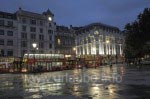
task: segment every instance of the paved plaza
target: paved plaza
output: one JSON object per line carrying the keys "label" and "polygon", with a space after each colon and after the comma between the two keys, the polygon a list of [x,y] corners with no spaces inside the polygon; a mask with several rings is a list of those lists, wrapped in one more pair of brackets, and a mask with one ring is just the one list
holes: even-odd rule
{"label": "paved plaza", "polygon": [[131,99],[136,98],[143,99],[150,97],[150,70],[149,66],[138,69],[140,68],[126,66],[123,64],[118,64],[116,65],[111,66],[113,67],[106,66],[102,66],[98,68],[80,69],[62,71],[45,73],[37,74],[0,74],[0,99],[121,99]]}

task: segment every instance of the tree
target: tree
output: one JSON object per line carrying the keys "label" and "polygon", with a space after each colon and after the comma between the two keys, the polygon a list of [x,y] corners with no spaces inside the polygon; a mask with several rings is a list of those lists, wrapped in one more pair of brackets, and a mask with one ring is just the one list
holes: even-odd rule
{"label": "tree", "polygon": [[146,46],[147,42],[150,42],[150,8],[145,8],[147,9],[144,9],[143,13],[139,14],[137,20],[132,23],[130,23],[126,24],[125,29],[126,34],[125,41],[125,47],[124,51],[125,53],[125,57],[129,59],[132,58],[140,58],[147,54],[150,54],[149,49],[150,48]]}

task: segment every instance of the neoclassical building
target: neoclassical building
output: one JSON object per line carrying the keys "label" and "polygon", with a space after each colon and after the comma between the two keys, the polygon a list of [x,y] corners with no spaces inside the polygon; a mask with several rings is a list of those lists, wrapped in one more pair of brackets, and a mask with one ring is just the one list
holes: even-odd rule
{"label": "neoclassical building", "polygon": [[[30,54],[34,53],[45,54],[50,53],[54,53],[54,37],[56,30],[56,24],[54,21],[54,14],[49,10],[46,11],[41,14],[24,10],[20,8],[14,13],[0,12],[0,56],[11,57],[23,57],[26,53]],[[37,49],[39,50],[35,50],[32,45],[34,43],[38,44],[37,45]]]}
{"label": "neoclassical building", "polygon": [[76,35],[75,44],[76,42],[76,54],[79,55],[99,55],[103,56],[110,55],[122,55],[123,53],[123,49],[124,37],[120,30],[116,27],[111,26],[100,23],[94,23],[87,25],[87,26],[75,28],[74,26],[74,28]]}
{"label": "neoclassical building", "polygon": [[[76,51],[76,55],[99,55],[103,56],[110,55],[122,55],[123,53],[123,49],[124,37],[120,30],[116,27],[111,26],[100,23],[94,23],[81,27],[74,27],[70,26],[70,28],[63,26],[56,25],[55,21],[54,20],[54,14],[49,10],[46,11],[42,13],[41,14],[23,10],[23,9],[19,8],[19,10],[14,13],[0,12],[0,56],[4,56],[9,57],[7,56],[18,57],[23,57],[25,53],[30,54],[34,53],[43,54],[57,53],[68,54],[75,54]],[[37,46],[38,50],[35,50],[32,45],[33,43],[37,43]]]}
{"label": "neoclassical building", "polygon": [[15,14],[4,12],[0,11],[0,57],[3,56],[15,56],[17,55],[18,45],[17,46],[18,40],[18,35],[17,37],[18,33],[17,31],[18,29],[17,20],[15,19],[17,19]]}
{"label": "neoclassical building", "polygon": [[[37,53],[41,54],[54,53],[54,37],[56,29],[56,23],[54,21],[54,15],[49,9],[41,14],[28,11],[22,10],[24,9],[19,8],[19,9],[16,13],[16,14],[18,25],[17,30],[18,28],[18,56],[21,57],[25,54],[28,53],[28,54]],[[38,50],[35,50],[32,45],[34,43],[38,44],[37,45]]]}

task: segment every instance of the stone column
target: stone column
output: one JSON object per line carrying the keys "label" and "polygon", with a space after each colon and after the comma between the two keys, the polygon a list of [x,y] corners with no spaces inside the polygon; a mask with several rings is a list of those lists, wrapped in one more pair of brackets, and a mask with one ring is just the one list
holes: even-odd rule
{"label": "stone column", "polygon": [[104,49],[103,44],[100,40],[99,42],[99,54],[102,54],[100,55],[104,54]]}
{"label": "stone column", "polygon": [[120,51],[120,55],[122,55],[122,47],[121,49],[122,45],[121,44],[119,45]]}
{"label": "stone column", "polygon": [[102,54],[104,54],[104,44],[105,43],[101,42],[102,46]]}
{"label": "stone column", "polygon": [[105,51],[107,56],[108,53],[107,50],[108,52],[107,48],[107,44],[105,42]]}
{"label": "stone column", "polygon": [[87,55],[89,55],[89,42],[86,47],[87,51]]}
{"label": "stone column", "polygon": [[116,45],[114,43],[114,53],[116,56]]}

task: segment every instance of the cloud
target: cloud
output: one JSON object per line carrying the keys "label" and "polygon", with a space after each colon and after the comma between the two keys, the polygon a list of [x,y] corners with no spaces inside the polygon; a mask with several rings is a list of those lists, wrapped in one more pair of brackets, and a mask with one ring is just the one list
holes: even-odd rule
{"label": "cloud", "polygon": [[96,22],[101,22],[119,27],[119,28],[123,29],[124,25],[127,23],[135,20],[137,15],[141,12],[142,12],[145,7],[150,7],[150,1],[148,0],[4,0],[0,4],[0,9],[3,11],[12,12],[16,11],[19,7],[21,7],[26,10],[36,12],[41,13],[45,11],[49,8],[54,14],[56,23],[59,24],[69,25],[71,24],[76,26],[85,25],[89,23]]}

